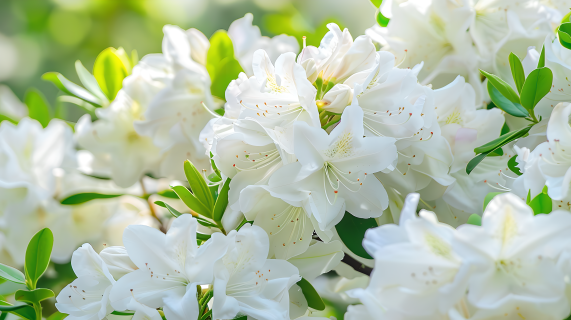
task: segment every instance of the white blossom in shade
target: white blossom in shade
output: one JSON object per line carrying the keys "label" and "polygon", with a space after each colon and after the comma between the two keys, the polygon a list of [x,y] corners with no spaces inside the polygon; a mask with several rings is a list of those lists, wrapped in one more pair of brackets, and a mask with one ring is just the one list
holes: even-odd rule
{"label": "white blossom in shade", "polygon": [[291,204],[279,198],[274,197],[266,190],[267,186],[248,186],[241,191],[240,196],[240,208],[247,220],[254,221],[254,225],[261,227],[268,235],[270,243],[269,248],[269,257],[286,260],[303,253],[307,250],[310,244],[313,232],[317,224],[311,216],[307,214],[304,208],[300,202]]}
{"label": "white blossom in shade", "polygon": [[[533,211],[518,197],[508,192],[495,197],[487,206],[482,219],[482,226],[464,225],[458,228],[454,247],[469,259],[468,263],[472,266],[467,297],[469,302],[477,308],[491,310],[498,309],[507,304],[530,304],[540,308],[542,313],[558,318],[565,318],[570,312],[569,304],[565,295],[565,275],[557,265],[559,256],[569,245],[568,229],[571,225],[571,214],[566,211],[554,211],[549,214],[534,215]],[[521,314],[522,318],[534,318],[527,314]]]}
{"label": "white blossom in shade", "polygon": [[300,54],[297,61],[304,67],[309,80],[313,83],[319,76],[325,84],[329,82],[338,83],[344,81],[352,75],[358,72],[371,68],[374,65],[376,48],[368,36],[359,36],[354,41],[348,29],[341,30],[337,24],[333,23],[329,23],[326,27],[330,30],[322,39],[319,47],[309,46],[305,47]]}
{"label": "white blossom in shade", "polygon": [[19,120],[28,115],[28,109],[26,105],[20,101],[14,93],[8,86],[4,85],[0,85],[0,113],[13,119]]}
{"label": "white blossom in shade", "polygon": [[274,62],[282,54],[288,52],[292,52],[296,55],[299,51],[299,45],[295,37],[282,34],[271,38],[261,35],[259,27],[252,25],[253,17],[252,13],[247,13],[244,17],[236,20],[231,24],[228,30],[228,35],[231,39],[233,44],[235,56],[245,71],[247,75],[253,75],[252,62],[252,58],[255,51],[261,49],[266,51],[271,61]]}
{"label": "white blossom in shade", "polygon": [[138,80],[126,78],[124,82],[124,89],[120,90],[115,100],[106,109],[97,109],[96,113],[99,119],[92,123],[90,115],[84,115],[78,122],[76,126],[76,138],[80,146],[92,152],[95,156],[109,159],[111,167],[111,177],[118,186],[125,187],[130,187],[141,179],[144,174],[151,172],[156,172],[160,156],[159,149],[153,143],[151,138],[142,136],[135,131],[133,122],[142,118],[145,104],[141,103],[138,96],[134,96],[125,90],[130,80],[136,81]]}
{"label": "white blossom in shade", "polygon": [[518,146],[514,146],[514,148],[517,153],[516,161],[522,175],[517,178],[514,182],[512,192],[524,198],[527,197],[528,191],[532,199],[541,192],[546,184],[546,180],[542,174],[539,164],[542,159],[539,155],[542,148],[538,148],[538,152],[531,152],[527,147],[519,148]]}
{"label": "white blossom in shade", "polygon": [[119,246],[110,246],[112,247],[107,247],[102,250],[99,255],[104,262],[107,266],[109,271],[114,278],[115,279],[119,279],[123,276],[138,269],[138,268],[131,260],[129,256],[125,247]]}
{"label": "white blossom in shade", "polygon": [[[286,165],[274,173],[270,179],[268,189],[273,196],[278,197],[287,202],[297,201],[301,203],[307,213],[317,221],[320,232],[329,233],[331,228],[340,221],[346,209],[352,214],[361,218],[378,217],[388,205],[388,197],[382,184],[372,174],[382,170],[391,170],[397,156],[394,138],[383,137],[363,137],[363,111],[358,105],[354,104],[344,109],[340,123],[329,134],[320,128],[311,127],[305,122],[294,123],[295,154],[299,161]],[[327,235],[325,240],[330,239],[332,235]]]}
{"label": "white blossom in shade", "polygon": [[478,85],[476,89],[481,100],[482,93],[477,65],[478,61],[477,53],[468,34],[468,30],[474,14],[466,1],[451,2],[444,0],[411,0],[407,1],[391,1],[391,5],[383,7],[383,11],[387,16],[392,17],[387,27],[375,26],[365,32],[375,41],[381,43],[384,50],[388,50],[397,56],[397,60],[402,62],[403,67],[413,68],[417,64],[424,62],[424,67],[419,74],[419,80],[424,84],[432,83],[436,87],[440,87],[448,83],[457,75],[461,75],[468,79],[471,84]]}
{"label": "white blossom in shade", "polygon": [[214,293],[212,309],[214,319],[231,319],[239,315],[246,315],[260,320],[289,319],[289,295],[288,291],[293,284],[300,280],[300,276],[296,267],[286,261],[277,259],[267,259],[269,250],[269,241],[266,232],[259,227],[246,224],[237,232],[232,230],[227,236],[230,243],[227,254],[215,264],[215,278],[213,286]]}
{"label": "white blossom in shade", "polygon": [[226,237],[220,233],[213,234],[211,238],[198,248],[196,238],[197,220],[190,215],[182,215],[174,221],[166,235],[155,229],[145,226],[130,226],[126,228],[123,237],[123,243],[132,262],[139,268],[125,275],[114,285],[110,295],[110,300],[115,310],[126,310],[132,299],[151,308],[157,308],[162,307],[166,317],[170,319],[198,319],[199,311],[196,295],[196,286],[202,284],[210,284],[213,279],[213,264],[226,253],[227,245]]}
{"label": "white blossom in shade", "polygon": [[68,318],[72,319],[91,320],[99,320],[103,319],[113,311],[109,301],[109,294],[115,281],[110,273],[106,264],[89,244],[85,244],[74,252],[71,260],[71,264],[74,272],[78,278],[61,290],[56,299],[56,308],[63,313],[69,314]]}
{"label": "white blossom in shade", "polygon": [[200,30],[193,28],[186,30],[186,35],[187,35],[190,47],[190,53],[192,60],[193,60],[205,66],[206,65],[207,55],[208,49],[210,48],[210,44],[208,39]]}
{"label": "white blossom in shade", "polygon": [[365,235],[363,246],[375,259],[375,265],[369,285],[366,289],[355,289],[348,294],[355,298],[359,298],[371,315],[382,314],[391,309],[396,313],[412,317],[428,317],[437,314],[444,314],[461,299],[466,287],[468,267],[462,262],[463,258],[454,251],[453,244],[456,230],[445,224],[439,223],[434,213],[423,210],[416,217],[416,208],[419,198],[419,194],[409,194],[405,201],[399,225],[389,224],[368,230]]}
{"label": "white blossom in shade", "polygon": [[305,280],[312,281],[319,276],[328,272],[335,268],[340,263],[344,256],[341,242],[337,240],[334,240],[328,243],[314,240],[307,250],[301,254],[288,259],[288,261],[298,268],[300,274]]}

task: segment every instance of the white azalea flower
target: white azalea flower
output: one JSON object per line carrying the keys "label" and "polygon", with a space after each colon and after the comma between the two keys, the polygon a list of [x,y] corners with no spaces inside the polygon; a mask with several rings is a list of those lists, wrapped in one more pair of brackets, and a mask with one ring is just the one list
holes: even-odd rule
{"label": "white azalea flower", "polygon": [[269,182],[269,190],[273,196],[278,197],[287,202],[299,201],[305,209],[317,222],[320,230],[326,232],[341,220],[345,209],[359,218],[379,217],[388,205],[387,195],[382,185],[372,174],[382,170],[391,170],[397,155],[394,138],[376,137],[363,138],[363,110],[355,104],[346,108],[341,118],[341,123],[328,135],[323,129],[311,127],[305,122],[295,122],[295,154],[299,161],[285,166],[274,173]]}
{"label": "white azalea flower", "polygon": [[274,259],[267,259],[269,250],[269,242],[265,231],[259,227],[255,226],[244,225],[238,232],[232,231],[227,235],[231,243],[225,256],[215,264],[215,278],[213,287],[214,293],[214,302],[212,306],[213,318],[220,319],[230,319],[243,314],[260,320],[289,319],[289,296],[288,289],[300,279],[297,268],[287,261]]}
{"label": "white azalea flower", "polygon": [[[469,280],[468,299],[475,307],[486,309],[496,309],[507,303],[533,304],[543,306],[543,312],[562,319],[569,314],[569,307],[565,294],[564,274],[557,267],[558,256],[569,244],[567,231],[571,224],[571,213],[563,211],[555,211],[549,214],[534,215],[532,210],[519,198],[512,194],[507,193],[496,196],[488,205],[482,219],[482,226],[463,225],[457,230],[457,250],[468,257],[473,270]],[[533,318],[522,313],[523,318]]]}
{"label": "white azalea flower", "polygon": [[112,247],[107,247],[102,250],[99,255],[104,262],[107,266],[109,271],[115,279],[119,279],[123,276],[129,273],[138,269],[138,268],[130,259],[125,247],[119,246],[110,246]]}
{"label": "white azalea flower", "polygon": [[308,281],[312,281],[322,274],[324,274],[332,270],[339,265],[344,256],[341,242],[337,240],[334,240],[328,243],[313,240],[313,242],[305,252],[287,260],[298,268],[301,276]]}
{"label": "white azalea flower", "polygon": [[271,38],[261,35],[259,27],[252,25],[253,17],[252,13],[248,13],[242,18],[238,19],[233,22],[228,29],[228,35],[231,39],[233,43],[234,51],[235,56],[245,71],[248,76],[254,74],[252,67],[252,58],[255,51],[261,49],[266,51],[271,61],[274,62],[282,54],[288,52],[292,52],[296,55],[299,51],[299,45],[295,37],[283,34]]}
{"label": "white azalea flower", "polygon": [[354,41],[348,29],[341,30],[337,24],[330,22],[327,26],[330,31],[322,39],[319,47],[308,46],[303,49],[298,58],[298,63],[304,66],[311,82],[314,82],[318,77],[322,78],[324,83],[331,82],[337,83],[343,81],[355,73],[371,68],[374,63],[376,49],[371,40],[368,36],[359,36]]}
{"label": "white azalea flower", "polygon": [[71,262],[74,272],[78,278],[62,289],[56,299],[56,306],[59,311],[63,313],[69,314],[68,318],[72,319],[91,320],[99,320],[103,319],[113,311],[109,301],[109,294],[115,281],[110,273],[106,264],[88,243],[83,245],[73,253]]}
{"label": "white azalea flower", "polygon": [[350,295],[361,300],[371,315],[382,314],[388,310],[412,317],[432,316],[439,313],[444,314],[461,299],[466,287],[466,274],[468,270],[462,263],[463,258],[454,251],[453,242],[456,231],[448,225],[439,223],[434,213],[424,210],[416,217],[416,208],[419,198],[419,194],[409,194],[405,201],[399,225],[389,224],[367,231],[363,244],[366,249],[375,259],[375,268],[371,276],[371,281],[367,289],[356,289],[350,292]]}
{"label": "white azalea flower", "polygon": [[126,310],[131,299],[150,307],[155,308],[163,307],[165,316],[170,319],[197,319],[199,311],[196,296],[196,286],[200,284],[209,284],[213,280],[213,264],[225,254],[227,247],[227,238],[220,233],[213,234],[212,238],[197,248],[196,236],[197,222],[191,215],[182,215],[174,221],[166,235],[155,229],[145,226],[130,226],[125,229],[123,241],[129,256],[138,269],[120,278],[111,291],[110,300],[116,310]]}

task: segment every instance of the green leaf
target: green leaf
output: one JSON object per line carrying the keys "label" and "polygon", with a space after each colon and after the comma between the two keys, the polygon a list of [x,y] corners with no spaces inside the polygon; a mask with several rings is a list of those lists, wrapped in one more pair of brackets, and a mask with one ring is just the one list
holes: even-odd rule
{"label": "green leaf", "polygon": [[0,264],[0,278],[4,279],[11,282],[21,284],[25,284],[25,276],[23,273],[16,269],[12,267],[2,264]]}
{"label": "green leaf", "polygon": [[209,175],[208,178],[209,181],[214,183],[222,181],[222,179],[215,173],[213,173]]}
{"label": "green leaf", "polygon": [[543,45],[540,55],[540,57],[538,61],[538,64],[537,69],[545,67],[545,45]]}
{"label": "green leaf", "polygon": [[483,153],[478,155],[468,162],[466,169],[467,174],[470,174],[483,159],[488,156],[489,152],[485,153]]}
{"label": "green leaf", "polygon": [[211,151],[210,153],[210,157],[211,165],[213,169],[215,174],[220,178],[220,182],[222,178],[222,176],[220,171],[217,167],[213,159],[213,155]]}
{"label": "green leaf", "polygon": [[217,225],[201,217],[195,217],[200,224],[207,227],[212,228],[220,228]]}
{"label": "green leaf", "polygon": [[374,8],[379,8],[381,5],[383,0],[371,0],[371,3],[376,7]]}
{"label": "green leaf", "polygon": [[208,208],[185,187],[183,186],[171,186],[171,187],[182,201],[192,210],[211,219],[212,215],[212,211]]}
{"label": "green leaf", "polygon": [[477,226],[481,226],[482,218],[480,215],[476,214],[471,214],[468,219],[467,222],[467,224],[475,225]]}
{"label": "green leaf", "polygon": [[26,304],[20,305],[12,305],[4,301],[0,301],[0,311],[3,312],[8,312],[16,315],[25,319],[31,320],[35,320],[36,318],[36,314],[34,308]]}
{"label": "green leaf", "polygon": [[526,127],[522,129],[509,132],[481,146],[474,149],[475,154],[481,153],[490,152],[526,134],[530,129],[530,127]]}
{"label": "green leaf", "polygon": [[384,16],[380,11],[381,10],[377,10],[376,16],[376,20],[378,24],[382,27],[386,27],[390,21],[390,19]]}
{"label": "green leaf", "polygon": [[30,241],[26,250],[25,259],[25,266],[26,284],[28,289],[32,290],[36,289],[36,285],[38,280],[48,267],[53,246],[53,234],[49,228],[44,228],[35,234]]}
{"label": "green leaf", "polygon": [[517,157],[516,156],[512,156],[508,161],[508,167],[510,170],[518,175],[522,175],[522,173],[518,167],[517,166],[518,164],[516,160]]}
{"label": "green leaf", "polygon": [[237,79],[240,73],[244,71],[242,67],[238,61],[233,56],[229,56],[220,61],[216,68],[216,75],[212,78],[211,91],[212,95],[220,98],[225,100],[225,95],[226,89],[232,80]]}
{"label": "green leaf", "polygon": [[218,73],[220,68],[221,63],[225,58],[230,57],[234,58],[234,48],[231,40],[226,31],[222,30],[219,30],[214,33],[210,39],[210,46],[207,53],[206,66],[209,74],[212,79],[214,79]]}
{"label": "green leaf", "polygon": [[516,88],[520,94],[525,81],[525,73],[521,61],[517,55],[516,55],[512,52],[509,56],[509,62],[511,70],[512,76],[516,85]]}
{"label": "green leaf", "polygon": [[510,85],[503,80],[497,76],[480,69],[481,74],[485,76],[492,85],[505,97],[512,102],[519,103],[519,97]]}
{"label": "green leaf", "polygon": [[564,47],[568,49],[571,49],[571,22],[565,22],[567,23],[562,23],[559,27],[557,32],[558,34],[560,44]]}
{"label": "green leaf", "polygon": [[553,77],[552,71],[548,68],[544,67],[537,69],[533,70],[528,76],[523,87],[521,95],[521,103],[526,109],[530,111],[534,109],[537,104],[550,90],[552,85]]}
{"label": "green leaf", "polygon": [[546,192],[541,192],[529,202],[529,206],[533,209],[535,215],[540,214],[547,214],[551,212],[552,212],[552,200]]}
{"label": "green leaf", "polygon": [[490,201],[496,196],[500,194],[502,194],[505,192],[491,192],[487,194],[484,200],[483,207],[484,212],[486,208]]}
{"label": "green leaf", "polygon": [[111,194],[89,193],[78,193],[80,194],[76,194],[66,197],[65,199],[61,200],[61,204],[66,205],[75,205],[84,203],[92,200],[99,199],[103,199],[119,197],[123,195],[124,194]]}
{"label": "green leaf", "polygon": [[503,124],[500,134],[501,135],[503,135],[509,132],[510,132],[509,126],[508,126],[507,122],[504,122],[504,126]]}
{"label": "green leaf", "polygon": [[110,314],[122,316],[130,316],[134,315],[134,312],[126,312],[114,311]]}
{"label": "green leaf", "polygon": [[204,234],[198,233],[196,234],[197,240],[199,240],[206,241],[211,238],[211,235]]}
{"label": "green leaf", "polygon": [[189,184],[192,191],[196,198],[203,203],[206,207],[210,209],[214,207],[214,201],[204,177],[192,163],[187,159],[184,163],[184,171]]}
{"label": "green leaf", "polygon": [[178,217],[183,214],[172,207],[166,203],[162,201],[155,201],[155,205],[156,204],[167,209],[174,217]]}
{"label": "green leaf", "polygon": [[59,312],[55,312],[46,319],[48,320],[62,320],[64,319],[69,315],[64,313]]}
{"label": "green leaf", "polygon": [[169,189],[165,190],[164,190],[157,192],[158,195],[169,198],[175,199],[179,199],[175,192]]}
{"label": "green leaf", "polygon": [[311,284],[310,282],[303,278],[296,284],[301,288],[303,294],[307,301],[310,308],[321,311],[325,310],[325,305],[319,294]]}
{"label": "green leaf", "polygon": [[50,108],[48,103],[44,95],[38,90],[34,88],[30,88],[26,93],[24,101],[28,108],[29,113],[29,117],[38,121],[44,128],[47,127],[51,119],[50,112]]}
{"label": "green leaf", "polygon": [[3,121],[8,121],[14,124],[18,124],[18,121],[6,115],[0,114],[0,124]]}
{"label": "green leaf", "polygon": [[487,86],[488,92],[492,101],[498,108],[511,115],[517,117],[525,117],[529,116],[528,111],[518,103],[514,103],[505,97],[488,81]]}
{"label": "green leaf", "polygon": [[62,75],[58,73],[54,72],[48,72],[43,75],[41,79],[51,82],[62,91],[69,95],[74,96],[81,99],[93,104],[101,106],[102,102],[91,93],[85,89],[74,83],[70,81]]}
{"label": "green leaf", "polygon": [[216,203],[214,207],[213,216],[213,220],[219,222],[221,222],[224,213],[228,204],[228,198],[229,186],[231,179],[227,178],[218,196]]}
{"label": "green leaf", "polygon": [[365,233],[369,228],[373,228],[378,226],[374,218],[364,219],[358,218],[346,211],[342,219],[335,227],[343,243],[355,254],[360,257],[368,259],[373,259],[365,250],[362,245]]}
{"label": "green leaf", "polygon": [[43,288],[33,290],[29,291],[25,290],[20,290],[16,291],[15,296],[15,300],[25,302],[31,304],[35,304],[47,299],[54,297],[55,295],[53,291],[49,289]]}
{"label": "green leaf", "polygon": [[93,73],[101,89],[110,101],[114,100],[118,92],[122,87],[123,80],[128,74],[127,68],[121,58],[117,54],[117,50],[113,48],[107,48],[100,53],[95,60]]}
{"label": "green leaf", "polygon": [[88,90],[95,96],[104,104],[106,104],[109,102],[107,98],[99,86],[98,82],[95,78],[83,65],[80,60],[76,60],[75,65],[76,71],[79,77],[81,82],[87,90]]}

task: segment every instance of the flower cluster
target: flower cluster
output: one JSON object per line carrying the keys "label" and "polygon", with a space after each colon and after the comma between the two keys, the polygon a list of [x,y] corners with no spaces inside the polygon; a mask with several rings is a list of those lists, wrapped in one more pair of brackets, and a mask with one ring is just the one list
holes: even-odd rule
{"label": "flower cluster", "polygon": [[346,319],[553,319],[563,319],[570,313],[570,305],[566,293],[568,289],[570,236],[568,230],[571,225],[571,215],[568,211],[558,210],[546,215],[534,215],[532,209],[516,196],[508,193],[496,197],[489,203],[483,215],[481,226],[464,225],[456,229],[439,222],[434,212],[423,210],[416,217],[416,210],[419,194],[408,194],[398,226],[390,223],[368,231],[364,240],[365,249],[375,258],[375,267],[368,288],[351,290],[349,294],[361,301],[362,305],[349,307]]}

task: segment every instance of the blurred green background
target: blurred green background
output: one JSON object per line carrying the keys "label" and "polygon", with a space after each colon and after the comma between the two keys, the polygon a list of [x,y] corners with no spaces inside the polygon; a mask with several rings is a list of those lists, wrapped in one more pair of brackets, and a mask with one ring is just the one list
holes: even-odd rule
{"label": "blurred green background", "polygon": [[301,41],[301,36],[307,35],[308,44],[317,45],[326,30],[326,22],[335,22],[349,29],[353,37],[363,34],[365,29],[375,24],[375,9],[369,0],[79,0],[0,0],[0,84],[6,84],[22,100],[27,89],[33,87],[40,89],[52,104],[58,91],[53,85],[41,80],[41,74],[50,71],[58,71],[74,82],[78,82],[73,63],[79,59],[90,70],[98,53],[109,46],[116,47],[122,46],[129,52],[135,48],[141,57],[149,53],[161,52],[162,26],[166,24],[175,24],[185,29],[193,27],[200,30],[209,38],[217,29],[227,29],[232,22],[250,12],[254,14],[254,23],[260,27],[263,35],[270,36],[285,33],[295,36]]}

